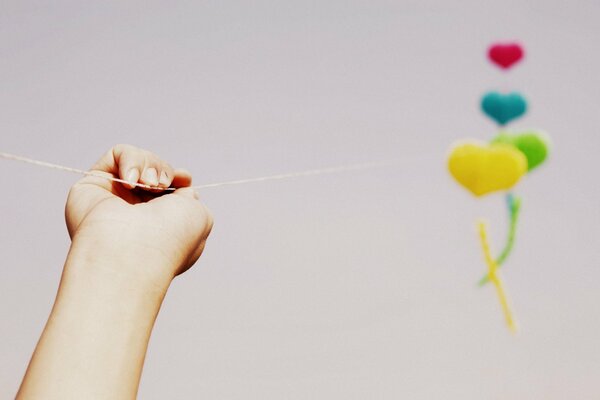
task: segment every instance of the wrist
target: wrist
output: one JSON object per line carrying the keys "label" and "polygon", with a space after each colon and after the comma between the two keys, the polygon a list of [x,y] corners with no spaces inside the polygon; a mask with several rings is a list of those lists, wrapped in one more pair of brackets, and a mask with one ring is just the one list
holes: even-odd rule
{"label": "wrist", "polygon": [[128,246],[119,245],[119,240],[90,240],[82,235],[74,237],[68,254],[64,269],[65,276],[70,277],[74,276],[92,281],[99,287],[111,287],[117,289],[125,295],[164,297],[173,278],[172,267],[169,260],[156,249],[129,241]]}

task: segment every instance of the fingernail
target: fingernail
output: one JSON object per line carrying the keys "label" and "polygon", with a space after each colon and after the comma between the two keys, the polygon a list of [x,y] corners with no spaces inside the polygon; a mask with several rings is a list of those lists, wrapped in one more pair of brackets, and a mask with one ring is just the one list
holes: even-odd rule
{"label": "fingernail", "polygon": [[160,178],[159,183],[164,186],[168,186],[170,184],[168,176],[166,172],[162,170]]}
{"label": "fingernail", "polygon": [[153,186],[158,186],[158,177],[157,172],[155,168],[147,168],[144,175],[144,180],[148,185]]}
{"label": "fingernail", "polygon": [[136,168],[130,169],[126,176],[126,181],[130,183],[132,185],[134,185],[138,182],[139,178],[139,170]]}

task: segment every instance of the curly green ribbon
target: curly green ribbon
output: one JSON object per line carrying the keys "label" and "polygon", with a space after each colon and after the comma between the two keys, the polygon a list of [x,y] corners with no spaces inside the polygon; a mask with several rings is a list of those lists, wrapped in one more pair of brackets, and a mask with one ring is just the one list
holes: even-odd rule
{"label": "curly green ribbon", "polygon": [[[508,211],[509,209],[510,224],[508,232],[507,241],[503,250],[495,261],[498,268],[503,264],[513,250],[516,234],[516,230],[521,204],[521,198],[514,196],[511,192],[506,196]],[[478,285],[481,286],[485,285],[490,279],[488,273],[484,277],[479,280]]]}

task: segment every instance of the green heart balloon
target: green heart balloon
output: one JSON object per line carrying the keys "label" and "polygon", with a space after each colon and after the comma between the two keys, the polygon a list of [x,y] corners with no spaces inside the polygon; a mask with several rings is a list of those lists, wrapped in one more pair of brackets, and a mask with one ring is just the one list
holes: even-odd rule
{"label": "green heart balloon", "polygon": [[490,143],[500,143],[512,145],[524,154],[527,160],[528,166],[528,171],[532,170],[543,163],[549,154],[549,141],[546,135],[540,132],[531,130],[533,131],[527,131],[515,133],[505,132],[500,132]]}

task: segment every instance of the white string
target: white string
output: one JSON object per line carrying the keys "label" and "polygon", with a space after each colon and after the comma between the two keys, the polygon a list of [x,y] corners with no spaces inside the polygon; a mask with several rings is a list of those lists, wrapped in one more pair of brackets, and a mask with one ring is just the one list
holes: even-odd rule
{"label": "white string", "polygon": [[344,172],[361,170],[385,167],[396,163],[396,161],[380,161],[378,162],[373,162],[348,165],[309,170],[298,172],[287,173],[253,178],[228,181],[192,186],[196,189],[210,188],[230,185],[234,185],[259,182],[275,180],[280,180],[318,175],[339,173]]}
{"label": "white string", "polygon": [[[264,176],[260,177],[219,182],[204,184],[191,187],[197,189],[201,189],[260,182],[276,180],[281,180],[318,175],[331,174],[385,167],[395,164],[399,161],[384,161],[361,163],[331,167],[288,173]],[[155,189],[169,191],[177,190],[174,188],[165,188],[155,187],[139,183],[133,184],[127,181],[95,171],[87,171],[75,168],[60,165],[8,153],[0,152],[0,158],[17,161],[52,169],[75,173],[88,176],[94,176],[113,181],[127,184],[148,189]]]}
{"label": "white string", "polygon": [[0,158],[2,158],[22,162],[47,168],[70,172],[90,176],[100,177],[108,180],[127,184],[148,189],[176,190],[173,188],[164,188],[154,187],[139,183],[133,184],[127,181],[104,174],[97,171],[87,171],[79,169],[46,162],[4,152],[0,152]]}

